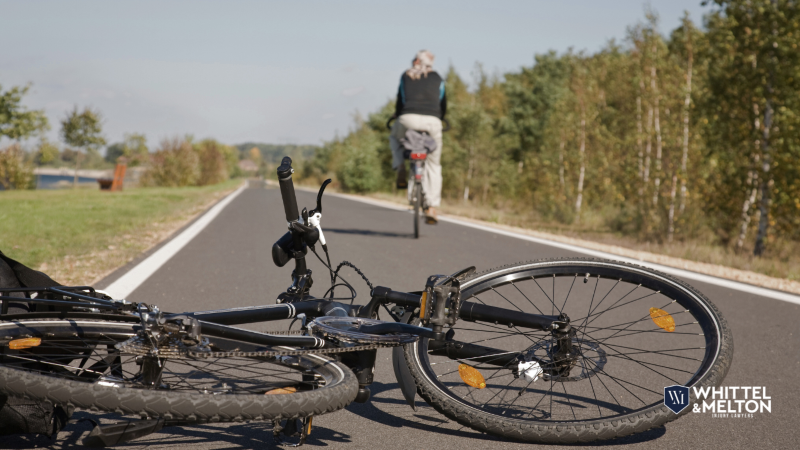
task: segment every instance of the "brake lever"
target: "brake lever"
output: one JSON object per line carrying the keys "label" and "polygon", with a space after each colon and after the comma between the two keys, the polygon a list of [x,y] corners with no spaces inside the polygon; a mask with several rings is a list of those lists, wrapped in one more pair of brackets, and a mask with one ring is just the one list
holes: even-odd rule
{"label": "brake lever", "polygon": [[310,247],[313,247],[315,243],[319,240],[319,232],[317,227],[311,226],[306,225],[299,222],[292,222],[291,229],[302,234],[304,242]]}
{"label": "brake lever", "polygon": [[309,211],[308,215],[313,216],[317,213],[321,213],[322,210],[321,201],[324,191],[328,184],[330,184],[332,180],[327,178],[323,183],[318,193],[316,207],[310,211]]}

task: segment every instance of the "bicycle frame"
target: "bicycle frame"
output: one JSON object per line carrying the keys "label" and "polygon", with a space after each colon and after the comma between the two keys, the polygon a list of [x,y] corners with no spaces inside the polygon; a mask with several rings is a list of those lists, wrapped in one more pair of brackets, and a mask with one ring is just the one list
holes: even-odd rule
{"label": "bicycle frame", "polygon": [[[281,192],[289,230],[272,248],[276,265],[283,266],[289,257],[295,261],[291,286],[277,297],[277,304],[172,314],[159,312],[156,307],[151,310],[165,321],[189,318],[198,320],[204,335],[235,339],[265,346],[289,346],[303,348],[336,348],[336,343],[318,337],[273,335],[234,327],[241,325],[304,317],[308,321],[327,315],[344,315],[352,317],[375,318],[380,306],[395,305],[401,312],[399,316],[390,312],[394,321],[360,330],[373,334],[404,333],[429,339],[429,349],[454,359],[468,359],[493,365],[504,366],[515,356],[497,358],[498,349],[472,344],[449,345],[444,327],[461,320],[552,332],[558,340],[558,353],[567,356],[571,350],[569,317],[531,314],[460,300],[458,276],[466,274],[474,267],[450,276],[429,276],[425,292],[405,293],[378,286],[371,290],[371,301],[364,305],[352,305],[310,296],[311,274],[305,263],[306,248],[314,245],[321,234],[319,219],[321,196],[327,182],[321,187],[317,200],[317,208],[309,213],[304,207],[302,215],[298,213],[292,178],[291,158],[286,157],[278,170]],[[41,288],[0,288],[1,307],[0,318],[7,320],[22,318],[22,314],[8,315],[8,302],[19,301],[51,307],[67,307],[73,316],[84,315],[113,314],[114,318],[144,323],[143,314],[139,305],[121,300],[112,300],[87,286],[71,287],[60,286]],[[341,354],[340,358],[357,374],[361,388],[357,401],[367,401],[375,361],[375,349]],[[44,317],[64,314],[64,308],[56,312],[25,313],[24,317]],[[423,318],[422,327],[408,324],[413,318]],[[23,292],[26,298],[7,296],[12,292]],[[309,216],[318,216],[314,227],[309,225]],[[30,298],[35,291],[38,297]]]}

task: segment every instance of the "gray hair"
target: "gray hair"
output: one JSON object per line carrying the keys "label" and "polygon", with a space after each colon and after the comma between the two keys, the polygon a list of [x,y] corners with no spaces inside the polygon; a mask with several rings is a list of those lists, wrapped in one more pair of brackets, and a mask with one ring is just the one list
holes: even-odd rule
{"label": "gray hair", "polygon": [[410,78],[415,80],[421,77],[427,77],[427,74],[433,70],[433,62],[435,57],[429,50],[420,50],[415,56],[414,60],[412,62],[412,67],[405,72]]}

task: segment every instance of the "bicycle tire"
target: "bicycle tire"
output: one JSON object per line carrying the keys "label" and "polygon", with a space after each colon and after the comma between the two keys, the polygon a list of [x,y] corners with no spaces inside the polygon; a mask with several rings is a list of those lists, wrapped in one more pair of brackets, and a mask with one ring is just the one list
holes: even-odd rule
{"label": "bicycle tire", "polygon": [[414,208],[414,238],[419,239],[420,215],[422,207],[422,191],[420,183],[415,183],[415,188],[414,186],[412,197]]}
{"label": "bicycle tire", "polygon": [[[562,277],[576,274],[564,301],[565,308],[579,276],[585,280],[596,280],[595,293],[602,280],[605,287],[607,280],[627,281],[650,290],[656,293],[633,300],[625,300],[619,307],[620,301],[610,304],[612,308],[619,309],[648,298],[652,300],[662,295],[673,299],[676,306],[664,306],[664,311],[672,307],[675,312],[670,316],[679,318],[676,323],[684,321],[678,306],[683,307],[697,322],[676,325],[682,330],[703,329],[702,339],[706,344],[703,348],[679,350],[669,349],[653,355],[667,359],[693,359],[686,356],[686,350],[704,354],[699,367],[687,382],[679,383],[690,388],[689,406],[676,415],[664,405],[662,388],[674,384],[665,380],[659,390],[649,394],[642,407],[625,410],[616,398],[617,405],[598,399],[598,392],[602,393],[601,382],[613,397],[613,392],[605,383],[613,376],[608,373],[616,364],[634,366],[631,354],[640,353],[649,359],[638,369],[652,379],[658,378],[645,370],[659,367],[650,361],[655,357],[643,352],[635,352],[625,356],[626,348],[637,348],[650,342],[671,339],[679,334],[662,330],[638,331],[639,324],[621,337],[635,334],[637,344],[626,347],[606,342],[623,333],[615,328],[601,329],[601,332],[613,332],[610,337],[597,340],[597,356],[602,352],[606,361],[602,366],[582,362],[581,373],[574,377],[562,377],[550,376],[550,410],[549,418],[544,405],[538,409],[539,403],[528,412],[532,418],[512,417],[521,406],[513,404],[515,400],[500,414],[500,408],[476,405],[467,395],[460,395],[466,390],[478,390],[447,381],[449,375],[441,375],[446,364],[433,365],[427,350],[428,339],[405,345],[405,357],[420,394],[427,402],[444,415],[466,426],[494,435],[514,440],[536,443],[560,444],[610,439],[644,431],[665,424],[688,412],[697,400],[691,387],[715,387],[720,385],[731,365],[733,353],[733,339],[727,323],[718,310],[703,294],[685,282],[657,271],[628,263],[581,258],[561,258],[513,264],[473,275],[462,283],[462,294],[465,299],[485,297],[487,292],[500,295],[499,289],[503,289],[509,303],[517,306],[508,293],[511,286],[520,291],[520,280],[529,281],[526,277],[530,276],[547,298],[550,294],[550,285],[543,282],[545,278],[552,278],[552,306],[557,312],[562,299],[556,295]],[[567,385],[578,385],[572,381],[583,382],[582,387],[586,391],[586,379],[598,381],[591,382],[595,405],[582,411],[580,399],[574,392],[567,393]],[[567,411],[566,404],[572,409],[572,417],[558,419],[553,412],[553,400],[558,395],[556,408]],[[595,313],[602,302],[594,310],[590,304],[585,322],[597,321],[607,310]],[[577,346],[588,346],[591,341],[589,327],[584,325],[584,336]],[[538,395],[527,389],[517,389],[516,398]],[[593,419],[582,416],[593,413],[596,406],[599,417]],[[602,409],[617,410],[616,414],[602,415]],[[696,339],[688,332],[680,335],[680,339]],[[669,367],[661,375],[674,373],[675,368]],[[652,314],[641,323],[655,322]],[[535,336],[526,333],[525,337],[532,342]],[[560,383],[565,395],[560,394],[561,390],[554,387]],[[455,330],[464,322],[462,318],[455,326]],[[503,340],[518,338],[509,334]],[[487,397],[491,391],[478,393]],[[453,336],[458,339],[459,331],[455,331]],[[609,296],[617,284],[602,299]],[[478,322],[466,322],[470,327]],[[508,385],[518,382],[512,378]],[[472,363],[461,359],[460,363]],[[539,402],[547,396],[545,392]],[[485,383],[493,384],[488,378]],[[513,393],[509,387],[506,392]]]}
{"label": "bicycle tire", "polygon": [[[138,324],[122,321],[102,321],[82,319],[32,320],[21,319],[10,322],[0,322],[0,337],[3,341],[0,357],[0,392],[87,410],[205,423],[304,417],[332,412],[343,408],[354,400],[358,389],[358,382],[352,371],[342,364],[323,355],[311,355],[296,357],[281,357],[270,360],[263,358],[241,358],[245,362],[239,365],[234,358],[186,359],[163,359],[164,373],[159,379],[159,387],[174,383],[166,388],[143,388],[128,371],[136,361],[117,351],[116,360],[111,346],[134,335],[139,328]],[[237,348],[241,351],[252,351],[264,348],[243,342],[211,337],[211,344],[222,349]],[[25,350],[10,350],[9,340],[28,336],[41,338],[41,345]],[[272,388],[318,384],[320,379],[324,382],[317,388],[276,395],[263,395]],[[269,376],[290,378],[289,380],[267,381]],[[219,368],[214,372],[208,368],[216,364]],[[82,358],[95,362],[90,367]],[[184,376],[191,382],[181,384]],[[96,366],[102,360],[106,361],[105,365]]]}

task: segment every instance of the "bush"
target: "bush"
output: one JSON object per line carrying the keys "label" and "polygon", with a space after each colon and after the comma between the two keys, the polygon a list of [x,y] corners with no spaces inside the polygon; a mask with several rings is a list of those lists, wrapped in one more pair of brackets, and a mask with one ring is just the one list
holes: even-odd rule
{"label": "bush", "polygon": [[225,158],[221,149],[222,145],[215,141],[211,140],[205,140],[194,146],[199,158],[199,176],[196,184],[203,186],[216,184],[228,179],[228,169]]}
{"label": "bush", "polygon": [[344,150],[344,160],[337,173],[338,178],[341,182],[344,189],[355,192],[370,192],[377,191],[383,183],[383,179],[381,171],[380,162],[377,153],[374,148],[364,147],[347,146]]}
{"label": "bush", "polygon": [[173,138],[162,141],[156,152],[152,154],[149,166],[142,177],[141,184],[147,186],[179,187],[196,185],[201,176],[200,165],[200,159],[190,143],[183,139]]}
{"label": "bush", "polygon": [[0,186],[7,190],[14,189],[27,189],[31,188],[34,180],[32,167],[24,161],[24,153],[18,144],[17,143],[0,150]]}

